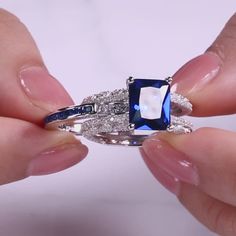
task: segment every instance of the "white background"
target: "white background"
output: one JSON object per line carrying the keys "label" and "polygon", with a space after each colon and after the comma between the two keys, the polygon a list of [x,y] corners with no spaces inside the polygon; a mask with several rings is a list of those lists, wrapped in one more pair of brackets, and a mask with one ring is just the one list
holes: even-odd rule
{"label": "white background", "polygon": [[[200,0],[196,1],[182,0],[177,1],[143,0],[42,0],[38,1],[32,0],[0,0],[1,6],[16,14],[27,26],[32,33],[52,74],[59,79],[78,104],[83,97],[101,91],[124,87],[126,78],[131,75],[146,78],[151,77],[162,78],[172,74],[185,62],[191,58],[203,52],[215,38],[227,20],[235,10],[235,0]],[[74,235],[87,236],[163,236],[176,235],[190,236],[214,235],[196,221],[179,203],[176,198],[164,189],[152,176],[143,162],[136,148],[125,148],[104,146],[88,142],[90,152],[87,159],[78,165],[64,172],[44,177],[35,177],[9,185],[0,187],[0,236],[70,236]],[[235,116],[229,117],[192,119],[196,126],[212,126],[230,129],[235,123]]]}

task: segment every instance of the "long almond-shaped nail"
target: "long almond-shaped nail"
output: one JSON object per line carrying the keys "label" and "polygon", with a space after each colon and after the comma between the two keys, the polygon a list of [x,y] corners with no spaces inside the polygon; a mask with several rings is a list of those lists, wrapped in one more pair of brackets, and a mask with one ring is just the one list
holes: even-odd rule
{"label": "long almond-shaped nail", "polygon": [[140,148],[140,151],[143,158],[148,167],[156,179],[168,190],[175,195],[178,196],[180,192],[180,185],[181,185],[180,181],[176,178],[170,175],[165,171],[157,166],[156,165],[146,154],[143,149],[144,148]]}
{"label": "long almond-shaped nail", "polygon": [[46,69],[38,66],[34,66],[28,67],[22,69],[19,73],[19,77],[23,90],[30,100],[32,104],[43,109],[48,111],[52,111],[56,109],[61,107],[66,106],[73,104],[73,102],[71,98],[61,84],[54,78],[48,73]]}
{"label": "long almond-shaped nail", "polygon": [[147,156],[153,163],[157,168],[161,168],[162,169],[170,175],[184,182],[189,183],[194,185],[198,185],[199,181],[199,177],[198,174],[197,169],[190,161],[188,157],[184,154],[178,151],[172,147],[167,143],[164,141],[157,139],[149,139],[145,141],[143,145],[143,149]]}
{"label": "long almond-shaped nail", "polygon": [[221,61],[219,57],[215,54],[210,52],[208,52],[193,59],[188,62],[182,67],[177,71],[173,77],[172,90],[173,92],[177,92],[186,95],[204,88],[204,86],[215,78],[218,73],[220,70],[221,65]]}
{"label": "long almond-shaped nail", "polygon": [[26,173],[30,176],[41,175],[51,174],[68,168],[76,164],[82,160],[87,154],[87,147],[78,142],[78,143],[71,144],[71,143],[60,145],[61,146],[51,148],[42,152],[35,157],[30,163],[28,167],[28,172]]}

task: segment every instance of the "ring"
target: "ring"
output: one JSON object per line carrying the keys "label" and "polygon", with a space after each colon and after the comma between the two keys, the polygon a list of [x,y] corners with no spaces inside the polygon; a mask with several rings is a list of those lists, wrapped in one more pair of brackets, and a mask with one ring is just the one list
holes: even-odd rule
{"label": "ring", "polygon": [[44,120],[45,128],[72,132],[76,135],[80,135],[92,141],[104,144],[111,144],[133,146],[141,146],[144,139],[155,132],[172,132],[177,134],[182,133],[190,133],[192,130],[192,124],[179,116],[187,115],[192,112],[192,105],[188,99],[179,94],[170,92],[171,76],[164,80],[148,79],[138,79],[130,77],[126,81],[127,85],[127,89],[119,89],[112,91],[105,91],[85,98],[80,105],[74,105],[60,109],[48,115]]}

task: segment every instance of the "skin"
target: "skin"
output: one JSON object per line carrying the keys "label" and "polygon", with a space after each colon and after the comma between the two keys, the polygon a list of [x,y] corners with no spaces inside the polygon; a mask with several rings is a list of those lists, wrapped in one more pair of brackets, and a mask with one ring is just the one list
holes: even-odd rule
{"label": "skin", "polygon": [[[70,134],[56,131],[48,131],[42,128],[42,120],[50,111],[73,104],[72,99],[56,79],[50,79],[45,65],[31,36],[23,24],[13,14],[1,9],[0,14],[0,53],[5,56],[0,56],[0,68],[1,72],[0,81],[0,121],[1,125],[0,142],[0,184],[4,184],[19,180],[32,175],[49,174],[63,170],[81,161],[87,154],[87,148]],[[145,142],[141,151],[146,163],[156,178],[165,186],[177,195],[180,201],[196,218],[210,229],[221,235],[229,236],[236,235],[236,162],[236,150],[235,145],[236,133],[217,129],[202,128],[188,135],[178,135],[166,134],[153,136]],[[199,89],[188,90],[183,85],[178,87],[177,91],[188,97],[194,105],[193,116],[207,116],[231,114],[236,113],[236,82],[235,78],[236,70],[236,16],[234,15],[226,25],[224,29],[207,51],[219,56],[221,63],[221,69],[216,78]],[[179,153],[188,159],[189,171],[183,178],[182,172],[175,172],[173,165],[168,162],[168,166],[172,168],[172,171],[157,165],[153,157],[156,142],[165,142],[165,152],[168,153],[168,149],[172,149],[171,153]],[[29,89],[22,79],[22,70],[34,67],[43,69],[45,73],[27,73],[30,78],[40,74],[41,80],[35,78]],[[174,84],[180,84],[182,79],[178,72],[174,77]],[[198,175],[193,175],[189,179],[189,174],[193,169]],[[196,77],[192,83],[198,83]],[[222,96],[222,90],[227,92]]]}
{"label": "skin", "polygon": [[[32,38],[25,26],[21,23],[19,19],[7,11],[0,9],[0,50],[1,54],[0,61],[0,68],[1,72],[0,79],[0,122],[1,126],[0,139],[0,184],[4,184],[22,179],[31,175],[37,175],[54,173],[67,168],[81,161],[87,155],[87,149],[80,141],[75,139],[72,135],[65,132],[53,131],[48,131],[42,128],[42,120],[48,113],[58,108],[73,104],[73,101],[65,90],[56,79],[53,79],[48,73],[46,67]],[[22,71],[28,68],[37,68],[33,75],[27,72],[27,91],[25,91],[21,83],[23,81],[21,77],[26,77]],[[39,79],[39,70],[42,77],[41,82]],[[39,90],[36,90],[34,84],[38,86]]]}
{"label": "skin", "polygon": [[[213,231],[220,235],[229,236],[236,235],[236,147],[235,143],[236,137],[236,133],[219,129],[211,128],[201,128],[190,134],[185,135],[161,134],[151,137],[144,142],[141,153],[147,165],[153,174],[164,186],[175,194],[186,209],[203,224]],[[220,69],[216,76],[202,85],[202,78],[198,78],[199,70],[192,70],[193,66],[184,65],[182,69],[174,75],[173,88],[177,88],[178,92],[188,97],[194,106],[193,116],[209,116],[233,114],[236,112],[236,81],[235,77],[236,73],[236,15],[233,15],[217,38],[207,50],[206,55],[213,54],[219,58]],[[187,160],[188,165],[180,167],[179,163],[175,160]],[[210,60],[204,58],[205,62],[199,68],[203,69]],[[191,81],[185,80],[187,76],[191,77]],[[173,164],[174,160],[178,164]]]}

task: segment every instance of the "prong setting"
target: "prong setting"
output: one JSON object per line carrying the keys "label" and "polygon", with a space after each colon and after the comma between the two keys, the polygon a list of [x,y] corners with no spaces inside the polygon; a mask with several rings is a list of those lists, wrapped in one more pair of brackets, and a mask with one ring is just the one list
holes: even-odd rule
{"label": "prong setting", "polygon": [[169,132],[173,132],[174,128],[174,126],[175,125],[172,124],[168,125],[168,126],[166,130]]}
{"label": "prong setting", "polygon": [[113,91],[107,91],[92,95],[84,99],[80,105],[75,105],[60,109],[48,115],[45,119],[45,127],[49,129],[56,129],[71,132],[75,135],[80,135],[92,141],[104,144],[109,144],[133,146],[139,146],[143,144],[144,139],[154,132],[160,132],[165,131],[177,134],[190,133],[192,130],[192,124],[179,116],[189,114],[192,110],[192,105],[188,99],[178,94],[170,92],[170,83],[173,81],[171,77],[159,80],[153,79],[142,79],[130,77],[126,80],[127,87],[122,89],[117,89]]}
{"label": "prong setting", "polygon": [[168,77],[164,80],[167,81],[170,85],[173,80],[173,78],[172,77]]}
{"label": "prong setting", "polygon": [[131,131],[133,131],[135,128],[135,124],[130,123],[128,126],[128,130]]}
{"label": "prong setting", "polygon": [[132,84],[134,82],[134,78],[133,77],[129,77],[126,81],[127,85]]}

